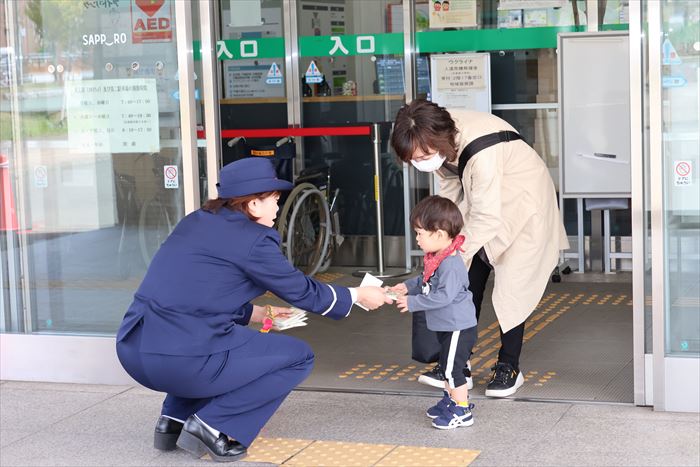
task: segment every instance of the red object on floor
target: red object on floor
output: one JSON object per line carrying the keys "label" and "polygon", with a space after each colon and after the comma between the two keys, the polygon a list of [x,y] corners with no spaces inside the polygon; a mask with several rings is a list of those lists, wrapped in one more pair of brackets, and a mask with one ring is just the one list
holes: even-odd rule
{"label": "red object on floor", "polygon": [[19,230],[14,197],[12,190],[9,169],[9,159],[4,155],[0,153],[0,231],[15,231]]}

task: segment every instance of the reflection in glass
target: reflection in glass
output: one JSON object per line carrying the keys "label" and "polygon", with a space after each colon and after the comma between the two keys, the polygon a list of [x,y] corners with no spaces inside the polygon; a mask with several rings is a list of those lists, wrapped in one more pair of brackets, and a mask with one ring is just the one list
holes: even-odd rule
{"label": "reflection in glass", "polygon": [[13,37],[8,37],[0,90],[1,148],[14,144],[16,150],[8,152],[8,169],[18,181],[15,193],[22,224],[10,255],[17,254],[21,243],[25,260],[21,272],[25,284],[30,284],[27,303],[12,305],[30,310],[28,331],[55,332],[114,333],[149,262],[161,242],[183,214],[179,116],[174,9],[173,0],[151,5],[128,2],[70,2],[55,0],[31,0],[11,3]]}
{"label": "reflection in glass", "polygon": [[697,175],[700,164],[698,153],[699,103],[700,38],[700,5],[696,2],[681,2],[663,1],[662,6],[662,63],[663,141],[665,257],[665,274],[666,354],[700,356],[700,242],[700,190]]}

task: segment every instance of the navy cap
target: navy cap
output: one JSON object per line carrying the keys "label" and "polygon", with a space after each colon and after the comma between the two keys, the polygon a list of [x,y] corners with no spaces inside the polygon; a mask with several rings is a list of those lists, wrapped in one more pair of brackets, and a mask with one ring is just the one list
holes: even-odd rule
{"label": "navy cap", "polygon": [[273,165],[271,161],[267,159],[256,157],[249,157],[228,164],[221,169],[217,189],[219,198],[231,198],[272,191],[290,191],[294,186],[291,182],[284,180],[278,179]]}

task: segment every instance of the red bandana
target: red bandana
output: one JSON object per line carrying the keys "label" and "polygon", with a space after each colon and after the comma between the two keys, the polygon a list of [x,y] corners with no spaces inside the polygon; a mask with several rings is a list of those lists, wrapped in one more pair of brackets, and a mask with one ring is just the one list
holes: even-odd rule
{"label": "red bandana", "polygon": [[443,260],[457,250],[462,251],[460,247],[465,242],[465,235],[458,235],[453,240],[450,246],[436,253],[426,253],[424,256],[424,262],[423,283],[427,283],[430,278],[437,269]]}

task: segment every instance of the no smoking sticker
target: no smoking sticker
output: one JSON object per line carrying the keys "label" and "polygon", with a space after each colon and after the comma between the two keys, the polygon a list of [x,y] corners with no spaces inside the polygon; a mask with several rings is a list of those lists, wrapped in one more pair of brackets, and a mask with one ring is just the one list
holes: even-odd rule
{"label": "no smoking sticker", "polygon": [[674,161],[673,171],[674,175],[674,186],[687,186],[692,184],[692,161]]}
{"label": "no smoking sticker", "polygon": [[175,189],[179,188],[178,166],[174,165],[165,165],[164,168],[164,187],[167,189]]}
{"label": "no smoking sticker", "polygon": [[47,167],[44,165],[38,165],[40,166],[35,166],[34,171],[34,183],[37,188],[48,188],[48,180]]}

